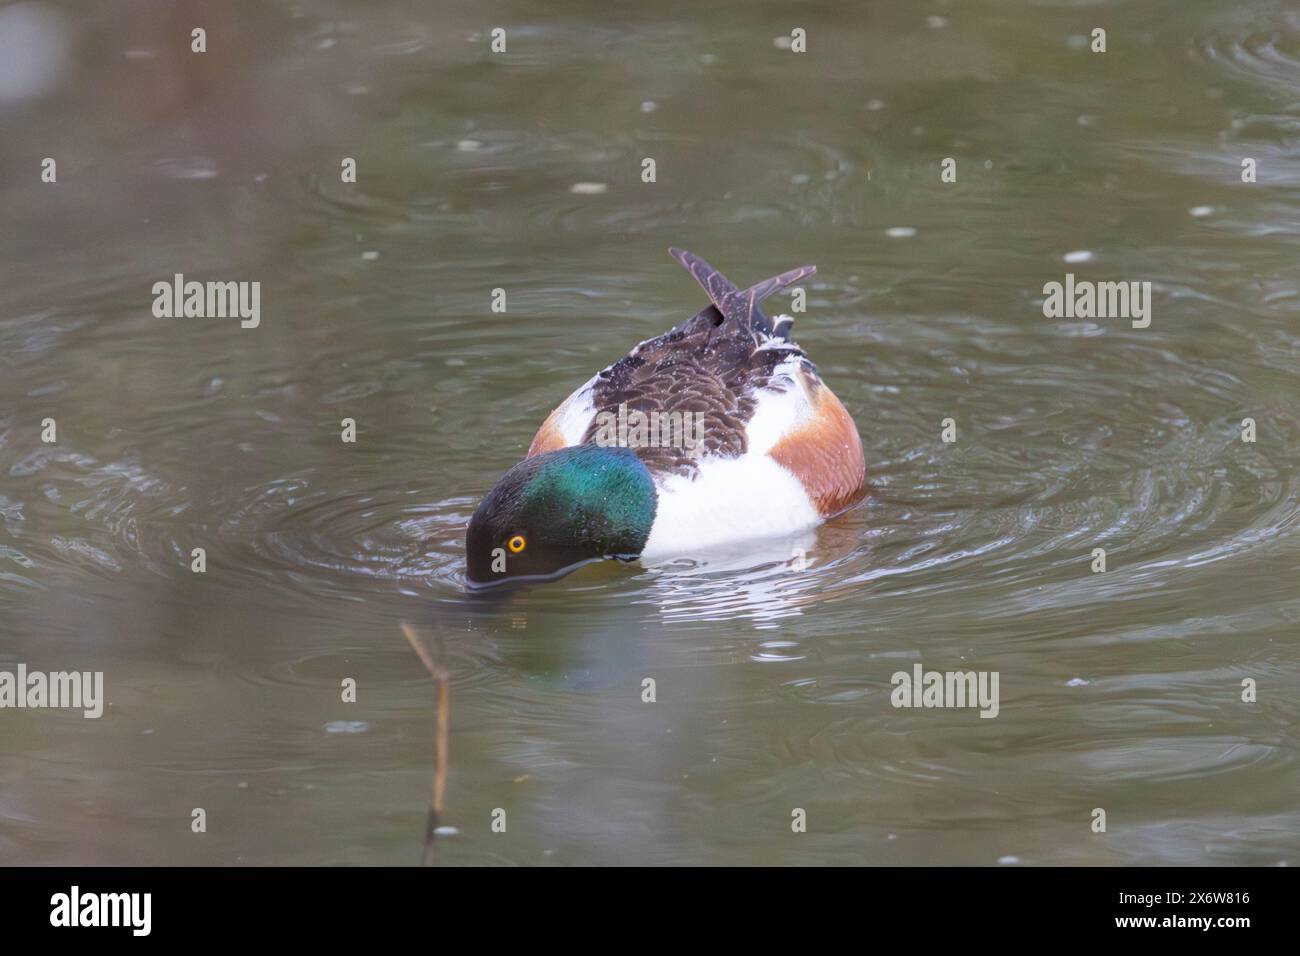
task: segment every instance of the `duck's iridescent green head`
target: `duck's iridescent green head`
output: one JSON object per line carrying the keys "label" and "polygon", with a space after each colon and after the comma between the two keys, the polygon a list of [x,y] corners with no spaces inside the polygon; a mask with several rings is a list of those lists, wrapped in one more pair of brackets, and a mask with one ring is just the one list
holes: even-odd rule
{"label": "duck's iridescent green head", "polygon": [[504,475],[481,502],[470,521],[466,537],[467,579],[472,588],[513,580],[557,578],[580,564],[603,558],[632,559],[642,552],[655,516],[657,499],[651,476],[642,461],[629,448],[578,445],[524,459]]}

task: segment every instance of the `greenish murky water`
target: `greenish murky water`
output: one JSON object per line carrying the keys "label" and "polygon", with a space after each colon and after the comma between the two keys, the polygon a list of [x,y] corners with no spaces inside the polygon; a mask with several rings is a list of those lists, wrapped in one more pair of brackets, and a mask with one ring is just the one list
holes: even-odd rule
{"label": "greenish murky water", "polygon": [[[441,640],[451,679],[451,747],[440,863],[1294,864],[1300,861],[1300,538],[1296,477],[1300,443],[1300,9],[1280,1],[669,4],[643,9],[595,4],[336,2],[27,4],[0,14],[0,668],[103,671],[108,705],[99,721],[66,711],[0,710],[0,861],[7,863],[412,863],[419,860],[434,748],[433,684],[398,629],[404,619]],[[470,601],[462,590],[463,530],[478,498],[514,463],[551,407],[595,371],[706,304],[667,246],[694,249],[743,284],[809,261],[819,266],[796,335],[859,424],[874,492],[864,506],[816,531],[805,570],[791,568],[788,541],[651,569],[605,565],[500,600]],[[1066,277],[1152,283],[1151,324],[1043,317],[1043,286]],[[260,321],[154,318],[151,285],[173,277],[261,282]],[[1001,712],[891,707],[892,673],[923,668],[998,672]],[[189,52],[192,27],[206,27],[207,53]],[[192,548],[206,548],[207,573],[190,572]],[[489,311],[495,287],[507,289],[508,313]],[[506,28],[507,53],[488,50],[495,26]],[[57,159],[57,183],[41,182],[42,158]],[[777,45],[801,27],[806,54]],[[341,419],[357,421],[356,444],[340,441]],[[357,183],[340,182],[343,158],[356,159]],[[1096,26],[1108,30],[1105,54],[1089,51]]]}

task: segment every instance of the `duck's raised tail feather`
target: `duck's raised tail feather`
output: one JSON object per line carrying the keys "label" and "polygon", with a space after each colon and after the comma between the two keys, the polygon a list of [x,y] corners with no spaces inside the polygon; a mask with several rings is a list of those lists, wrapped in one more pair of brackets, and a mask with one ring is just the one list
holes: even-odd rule
{"label": "duck's raised tail feather", "polygon": [[741,292],[724,275],[699,256],[681,249],[671,248],[668,252],[691,273],[708,294],[713,304],[727,321],[732,321],[744,327],[769,335],[787,336],[792,323],[782,322],[778,330],[758,306],[763,299],[799,280],[815,273],[816,266],[803,266],[764,280]]}

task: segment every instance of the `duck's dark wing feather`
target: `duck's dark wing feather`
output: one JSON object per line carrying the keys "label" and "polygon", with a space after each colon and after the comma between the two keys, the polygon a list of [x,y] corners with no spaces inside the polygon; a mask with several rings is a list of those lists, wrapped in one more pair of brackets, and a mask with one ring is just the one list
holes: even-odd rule
{"label": "duck's dark wing feather", "polygon": [[642,447],[635,450],[652,471],[692,474],[700,458],[709,456],[738,457],[746,452],[746,426],[753,415],[760,389],[784,390],[791,384],[773,371],[784,362],[798,358],[816,375],[797,344],[769,339],[724,320],[713,305],[662,336],[641,343],[630,354],[602,371],[591,384],[589,396],[594,415],[582,443],[597,441],[604,411],[617,417],[621,405],[626,411],[699,413],[702,442],[694,447]]}
{"label": "duck's dark wing feather", "polygon": [[[758,303],[770,295],[787,287],[797,281],[815,273],[816,266],[802,266],[762,281],[740,292],[721,272],[697,255],[681,249],[671,248],[669,254],[686,268],[709,295],[712,302],[726,321],[761,334],[784,336],[758,307]],[[788,332],[789,325],[783,327]]]}
{"label": "duck's dark wing feather", "polygon": [[761,389],[784,392],[795,384],[787,372],[776,371],[784,363],[797,362],[806,386],[821,383],[815,369],[798,346],[787,339],[790,323],[788,318],[775,327],[757,306],[760,300],[815,272],[813,265],[791,270],[741,291],[699,256],[673,248],[669,253],[690,271],[714,303],[665,334],[641,343],[626,356],[605,369],[558,407],[540,428],[529,450],[529,456],[570,444],[596,442],[611,416],[632,413],[697,413],[703,416],[701,443],[690,449],[680,444],[664,447],[636,447],[636,452],[653,472],[693,474],[700,458],[711,456],[738,457],[746,453],[746,427],[753,416]]}

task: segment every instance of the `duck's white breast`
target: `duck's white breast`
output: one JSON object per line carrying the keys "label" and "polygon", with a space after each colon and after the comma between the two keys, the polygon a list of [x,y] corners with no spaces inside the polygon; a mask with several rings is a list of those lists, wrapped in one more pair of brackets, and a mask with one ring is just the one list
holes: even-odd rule
{"label": "duck's white breast", "polygon": [[702,462],[695,478],[670,474],[657,479],[658,504],[655,518],[642,557],[648,559],[687,554],[702,549],[737,541],[791,534],[817,525],[822,519],[798,479],[766,454],[751,453],[734,459],[716,458]]}

